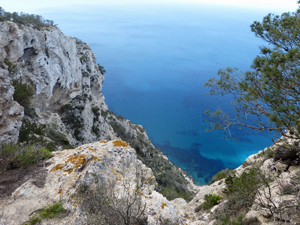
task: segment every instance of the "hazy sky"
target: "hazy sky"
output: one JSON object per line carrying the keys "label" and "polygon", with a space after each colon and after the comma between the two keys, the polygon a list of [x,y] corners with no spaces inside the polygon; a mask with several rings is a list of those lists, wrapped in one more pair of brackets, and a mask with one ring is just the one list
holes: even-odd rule
{"label": "hazy sky", "polygon": [[254,8],[267,9],[271,12],[277,13],[289,11],[295,11],[297,8],[297,0],[83,0],[53,0],[49,1],[37,0],[31,0],[27,1],[21,0],[1,0],[0,5],[2,7],[6,10],[11,12],[15,11],[17,12],[38,13],[40,9],[49,8],[64,7],[68,6],[81,5],[98,5],[127,4],[153,4],[151,3],[160,4],[188,4],[192,3],[201,4],[208,4],[223,5],[241,7]]}

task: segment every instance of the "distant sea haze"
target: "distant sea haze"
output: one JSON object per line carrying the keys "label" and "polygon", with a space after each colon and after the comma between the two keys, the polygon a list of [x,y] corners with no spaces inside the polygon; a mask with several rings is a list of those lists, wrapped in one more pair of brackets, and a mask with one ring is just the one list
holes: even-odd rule
{"label": "distant sea haze", "polygon": [[258,12],[201,7],[168,7],[146,6],[144,7],[102,7],[85,10],[67,10],[64,14],[60,11],[48,11],[43,14],[56,22],[65,34],[77,37],[89,43],[99,62],[107,70],[103,92],[110,110],[125,117],[134,123],[143,125],[153,144],[161,149],[169,157],[172,162],[186,171],[188,175],[192,176],[197,184],[202,185],[209,181],[214,174],[225,168],[234,168],[240,165],[249,155],[257,152],[272,144],[269,133],[260,133],[242,128],[232,130],[234,136],[241,140],[237,142],[223,138],[223,132],[215,131],[208,133],[204,130],[209,126],[205,121],[208,117],[204,113],[206,109],[214,110],[220,107],[226,111],[233,113],[230,103],[230,97],[218,98],[207,95],[208,89],[204,88],[204,83],[210,78],[217,76],[217,71],[222,68],[236,67],[244,71],[249,70],[252,62],[263,43],[252,34],[249,26],[255,20],[261,20],[264,14]]}

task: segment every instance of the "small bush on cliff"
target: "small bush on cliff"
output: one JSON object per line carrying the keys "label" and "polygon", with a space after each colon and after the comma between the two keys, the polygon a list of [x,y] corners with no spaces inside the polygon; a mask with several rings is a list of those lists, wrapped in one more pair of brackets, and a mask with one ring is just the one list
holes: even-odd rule
{"label": "small bush on cliff", "polygon": [[62,203],[59,201],[60,202],[56,202],[49,206],[36,211],[33,216],[30,217],[28,222],[24,223],[24,225],[31,225],[40,224],[41,221],[45,219],[50,219],[59,217],[67,212],[64,208]]}
{"label": "small bush on cliff", "polygon": [[231,176],[231,175],[227,177],[225,181],[227,187],[223,191],[226,195],[228,201],[226,202],[225,206],[222,210],[218,212],[217,218],[235,218],[242,213],[246,213],[253,203],[257,194],[259,194],[259,188],[263,186],[267,187],[271,180],[263,175],[260,169],[256,168],[252,168],[250,169],[246,169],[239,177],[235,175]]}
{"label": "small bush on cliff", "polygon": [[12,63],[13,62],[10,62],[6,57],[4,61],[4,62],[8,67],[9,74],[10,76],[14,75],[17,71],[17,65]]}
{"label": "small bush on cliff", "polygon": [[212,177],[211,183],[213,183],[217,181],[228,177],[229,176],[233,176],[235,172],[233,169],[225,169],[220,171]]}
{"label": "small bush on cliff", "polygon": [[134,188],[130,180],[123,180],[122,182],[123,192],[117,191],[116,186],[117,182],[113,179],[107,180],[101,179],[96,182],[96,187],[92,189],[86,184],[82,184],[78,189],[78,196],[80,201],[81,209],[84,213],[87,219],[87,224],[116,225],[141,225],[146,224],[146,217],[144,213],[147,204],[142,202],[142,198],[143,183],[139,180],[143,177],[139,177],[136,183]]}
{"label": "small bush on cliff", "polygon": [[205,202],[202,204],[202,208],[205,209],[209,209],[216,205],[220,203],[221,199],[221,196],[220,195],[208,194],[210,195],[205,195],[204,200],[205,198]]}
{"label": "small bush on cliff", "polygon": [[30,145],[26,146],[16,145],[5,144],[5,145],[0,146],[0,156],[1,166],[3,170],[3,171],[11,169],[23,167],[30,166],[42,160],[52,157],[52,155],[50,151],[44,148],[36,146]]}
{"label": "small bush on cliff", "polygon": [[33,122],[32,122],[28,119],[23,119],[22,121],[22,125],[20,129],[19,137],[19,141],[20,143],[31,144],[37,144],[41,145],[45,144],[45,138],[44,140],[46,125],[44,124],[40,124]]}
{"label": "small bush on cliff", "polygon": [[[68,126],[68,128],[73,130],[74,137],[78,140],[81,141],[82,139],[81,135],[81,131],[83,127],[84,126],[82,113],[85,108],[84,106],[86,99],[82,96],[77,96],[68,104],[62,106],[60,110],[60,111],[62,115],[63,122]],[[73,106],[76,105],[78,106]]]}
{"label": "small bush on cliff", "polygon": [[13,81],[12,79],[12,86],[14,87],[15,91],[13,95],[14,100],[18,102],[20,105],[24,107],[25,115],[30,109],[31,99],[35,92],[32,88],[25,83],[24,84],[22,83],[18,80],[14,79]]}
{"label": "small bush on cliff", "polygon": [[204,197],[205,202],[197,207],[196,207],[194,211],[195,211],[195,213],[199,212],[202,209],[206,210],[210,209],[216,205],[220,203],[221,199],[221,196],[219,195],[212,194],[208,194],[207,196],[207,193]]}

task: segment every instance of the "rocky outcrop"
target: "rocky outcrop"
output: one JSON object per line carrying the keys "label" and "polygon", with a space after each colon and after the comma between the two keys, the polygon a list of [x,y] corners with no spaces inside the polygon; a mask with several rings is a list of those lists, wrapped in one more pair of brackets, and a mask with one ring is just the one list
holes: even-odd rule
{"label": "rocky outcrop", "polygon": [[14,89],[10,83],[10,79],[8,76],[8,72],[0,68],[0,144],[11,143],[16,143],[18,139],[20,127],[21,127],[22,121],[24,114],[23,107],[18,104],[17,102],[13,101],[13,97]]}
{"label": "rocky outcrop", "polygon": [[[129,195],[138,191],[137,195],[141,205],[145,207],[145,211],[142,216],[146,218],[148,224],[181,224],[182,221],[177,211],[171,203],[164,197],[154,190],[155,185],[155,178],[151,170],[144,165],[137,157],[135,151],[125,142],[117,140],[108,142],[102,141],[84,145],[72,150],[57,151],[53,157],[47,163],[46,181],[43,187],[37,187],[33,180],[29,180],[17,189],[15,190],[10,199],[8,199],[0,205],[1,213],[0,224],[12,225],[21,224],[29,220],[30,216],[39,209],[60,200],[68,213],[65,217],[59,220],[47,220],[46,224],[84,224],[86,217],[81,208],[80,198],[77,197],[80,189],[83,185],[93,188],[98,182],[101,189],[110,188],[118,202],[125,198],[129,200]],[[122,212],[123,208],[116,208]]]}
{"label": "rocky outcrop", "polygon": [[[60,30],[55,27],[48,27],[38,30],[30,25],[18,25],[12,22],[2,22],[0,25],[0,50],[1,48],[0,62],[3,68],[10,70],[5,60],[17,67],[16,71],[11,75],[15,79],[27,84],[34,89],[35,93],[31,100],[31,105],[38,117],[34,121],[49,125],[54,123],[58,126],[60,131],[66,134],[71,144],[76,145],[86,142],[92,141],[98,138],[104,138],[109,139],[114,137],[112,129],[104,125],[101,127],[102,133],[97,136],[91,132],[93,125],[93,119],[90,115],[92,107],[100,109],[104,111],[108,110],[101,92],[102,84],[104,80],[104,76],[101,72],[94,55],[87,44],[83,43],[76,43],[75,39],[64,35]],[[71,102],[77,96],[78,100],[73,107],[85,107],[80,111],[83,127],[79,127],[80,131],[80,140],[74,138],[74,131],[69,129],[61,119],[60,115],[60,110],[62,106]],[[85,101],[85,106],[80,105],[80,100]],[[99,122],[102,122],[100,117]]]}

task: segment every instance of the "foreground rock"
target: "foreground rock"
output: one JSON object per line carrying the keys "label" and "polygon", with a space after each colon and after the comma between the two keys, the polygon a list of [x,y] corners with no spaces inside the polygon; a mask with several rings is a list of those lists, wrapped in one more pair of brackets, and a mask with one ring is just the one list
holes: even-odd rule
{"label": "foreground rock", "polygon": [[[86,185],[92,188],[99,180],[105,183],[115,182],[114,189],[115,194],[119,197],[124,196],[128,193],[134,192],[137,186],[138,179],[142,180],[142,187],[138,193],[141,197],[142,204],[146,204],[146,209],[144,215],[147,219],[147,224],[180,224],[181,220],[180,215],[171,203],[165,198],[154,190],[155,185],[155,178],[151,170],[144,165],[137,157],[135,151],[126,142],[120,141],[111,141],[109,142],[101,141],[94,143],[83,145],[75,149],[55,152],[53,157],[48,162],[46,177],[46,181],[43,187],[38,187],[34,184],[33,180],[29,180],[16,189],[10,198],[2,202],[0,215],[2,215],[1,224],[12,225],[21,224],[29,220],[29,217],[37,210],[60,200],[68,213],[64,218],[46,221],[45,224],[83,224],[85,220],[85,216],[80,208],[80,201],[76,196],[81,185]],[[140,174],[139,178],[136,174]]]}

